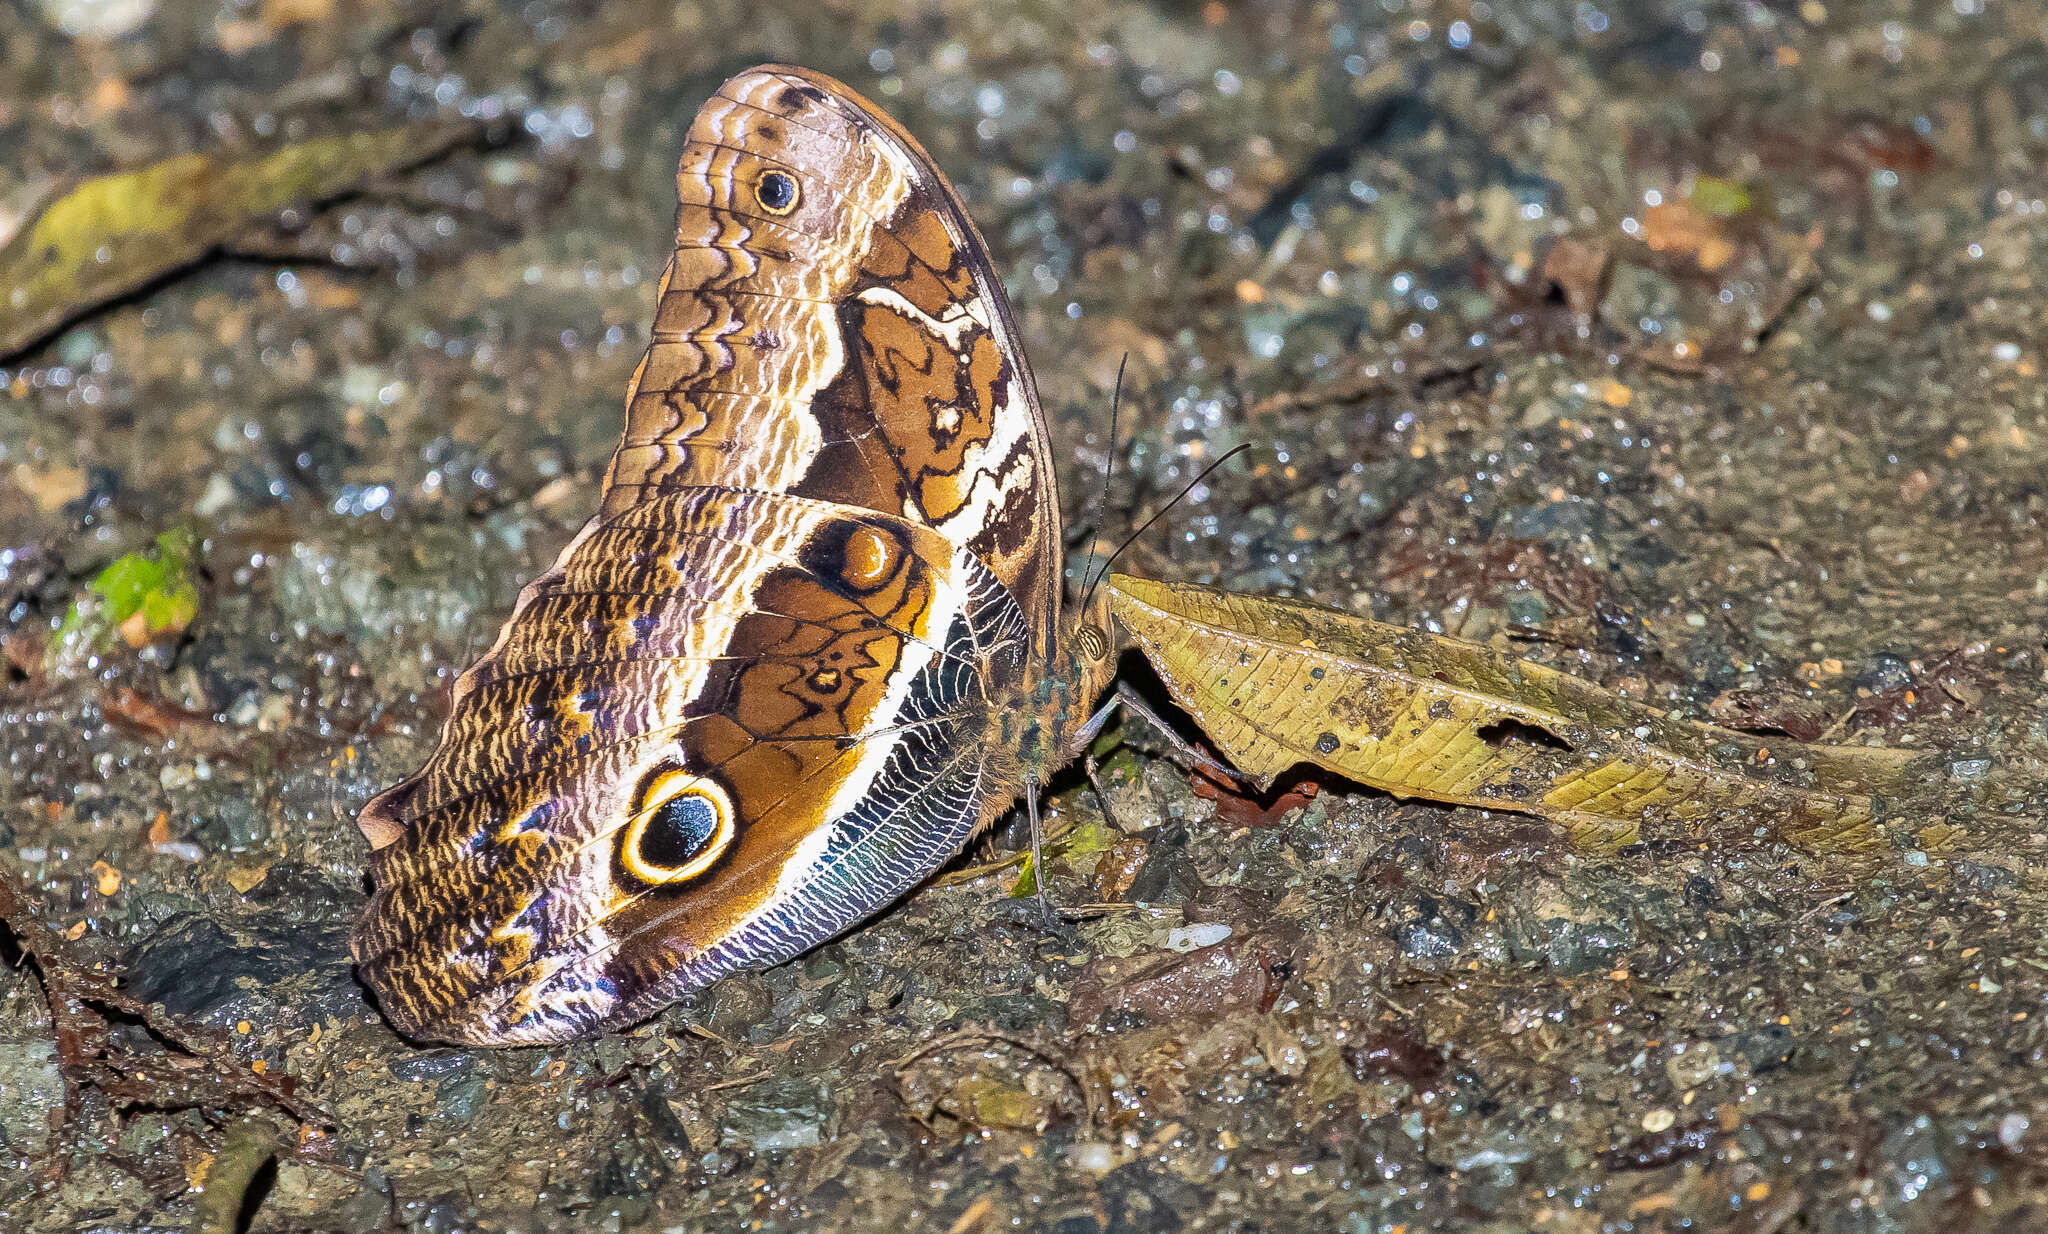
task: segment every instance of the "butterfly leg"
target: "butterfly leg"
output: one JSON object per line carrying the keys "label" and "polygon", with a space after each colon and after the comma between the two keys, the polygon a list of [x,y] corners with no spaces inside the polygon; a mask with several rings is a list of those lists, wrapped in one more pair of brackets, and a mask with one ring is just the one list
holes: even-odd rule
{"label": "butterfly leg", "polygon": [[1024,793],[1030,841],[1031,869],[1035,887],[1034,901],[1037,907],[1038,926],[1047,934],[1064,942],[1074,942],[1074,931],[1063,914],[1053,906],[1048,893],[1048,878],[1043,858],[1042,825],[1039,810],[1039,782],[1034,778],[1026,778]]}
{"label": "butterfly leg", "polygon": [[[1163,734],[1175,751],[1190,763],[1234,783],[1243,783],[1243,777],[1234,769],[1211,756],[1181,736],[1175,728],[1156,713],[1139,693],[1127,683],[1119,681],[1112,696],[1075,731],[1073,749],[1085,752],[1113,714],[1120,711],[1139,716]],[[1093,757],[1083,757],[1092,781],[1094,777]]]}
{"label": "butterfly leg", "polygon": [[1098,764],[1091,747],[1095,738],[1111,717],[1119,711],[1128,711],[1142,717],[1165,736],[1175,751],[1192,764],[1227,782],[1243,784],[1243,778],[1235,771],[1181,737],[1177,731],[1153,711],[1140,694],[1125,683],[1118,681],[1115,693],[1076,730],[1074,746],[1081,754],[1084,769],[1104,817],[1120,830],[1108,791],[1100,775]]}
{"label": "butterfly leg", "polygon": [[1048,877],[1044,875],[1044,827],[1038,820],[1038,779],[1024,781],[1024,819],[1030,823],[1030,879],[1034,885],[1034,897],[1038,902],[1038,917],[1044,921],[1044,930],[1053,935],[1065,935],[1067,928],[1057,909],[1053,909],[1053,896],[1043,889]]}

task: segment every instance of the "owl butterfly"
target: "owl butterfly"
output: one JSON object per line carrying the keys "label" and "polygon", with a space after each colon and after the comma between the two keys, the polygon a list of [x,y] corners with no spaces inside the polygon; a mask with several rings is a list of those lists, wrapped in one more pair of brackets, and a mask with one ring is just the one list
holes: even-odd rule
{"label": "owl butterfly", "polygon": [[1007,303],[982,240],[950,185],[911,135],[845,85],[805,69],[765,65],[729,79],[695,117],[680,159],[677,243],[660,284],[651,342],[628,388],[626,428],[606,475],[599,512],[521,596],[490,650],[458,678],[440,746],[416,774],[373,799],[360,814],[376,889],[351,941],[360,972],[397,1028],[418,1038],[487,1045],[561,1041],[627,1025],[725,974],[787,960],[880,910],[926,877],[1075,749],[1088,727],[1069,720],[1105,690],[1113,669],[1100,612],[1062,619],[1060,511],[1047,428]]}

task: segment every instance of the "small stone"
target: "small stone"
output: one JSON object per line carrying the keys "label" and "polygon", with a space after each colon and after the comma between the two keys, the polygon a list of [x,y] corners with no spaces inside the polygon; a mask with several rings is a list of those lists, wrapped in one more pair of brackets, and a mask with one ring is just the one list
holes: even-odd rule
{"label": "small stone", "polygon": [[605,1075],[618,1075],[631,1061],[631,1051],[623,1041],[615,1037],[605,1037],[594,1043],[593,1051],[598,1069]]}
{"label": "small stone", "polygon": [[1542,625],[1550,616],[1549,606],[1540,594],[1533,592],[1520,592],[1508,597],[1505,608],[1509,622],[1515,626],[1530,627]]}
{"label": "small stone", "polygon": [[719,982],[708,992],[707,1003],[701,1021],[706,1029],[724,1039],[738,1041],[772,1012],[774,997],[765,980],[753,974],[737,974]]}
{"label": "small stone", "polygon": [[[164,1003],[172,1013],[226,1023],[249,1018],[273,1033],[361,1008],[361,995],[350,974],[347,921],[291,922],[272,901],[254,904],[250,916],[210,916],[192,912],[175,912],[129,951],[128,970],[135,974],[133,993],[145,1003]],[[270,883],[290,884],[274,870],[255,896],[267,895]]]}
{"label": "small stone", "polygon": [[388,1069],[395,1079],[409,1083],[433,1083],[437,1085],[460,1081],[474,1072],[475,1058],[466,1052],[453,1050],[430,1050],[395,1058],[389,1062]]}
{"label": "small stone", "polygon": [[31,1154],[41,1151],[48,1141],[50,1133],[49,1112],[62,1107],[66,1090],[51,1041],[0,1039],[0,1140],[16,1153]]}
{"label": "small stone", "polygon": [[255,722],[259,732],[268,733],[280,732],[289,727],[292,720],[293,703],[290,694],[270,694],[264,701]]}
{"label": "small stone", "polygon": [[1872,657],[1861,666],[1854,679],[1854,685],[1873,694],[1883,693],[1905,687],[1911,683],[1913,675],[1909,662],[1901,656],[1889,653],[1881,653]]}
{"label": "small stone", "polygon": [[1175,928],[1169,931],[1165,943],[1166,949],[1178,952],[1189,952],[1218,943],[1230,937],[1233,932],[1231,925],[1218,922],[1210,922]]}
{"label": "small stone", "polygon": [[2013,871],[2000,865],[1958,859],[1950,862],[1949,869],[1959,885],[1980,893],[1993,893],[2007,891],[2019,885],[2019,876]]}
{"label": "small stone", "polygon": [[1438,915],[1427,919],[1412,921],[1401,927],[1397,937],[1402,951],[1412,959],[1433,962],[1440,962],[1456,955],[1464,944],[1462,931]]}
{"label": "small stone", "polygon": [[209,479],[206,487],[194,506],[194,512],[200,519],[210,521],[233,507],[237,499],[237,493],[233,481],[224,473],[214,473]]}
{"label": "small stone", "polygon": [[156,10],[155,0],[44,0],[40,6],[46,20],[70,36],[104,41],[113,40],[136,30],[149,20]]}
{"label": "small stone", "polygon": [[729,1103],[721,1132],[726,1141],[758,1152],[781,1152],[823,1144],[827,1111],[820,1093],[799,1081],[768,1081],[745,1090]]}
{"label": "small stone", "polygon": [[1998,1122],[1996,1132],[2001,1145],[2009,1150],[2016,1150],[2024,1139],[2030,1127],[2030,1121],[2026,1115],[2015,1112],[2003,1116]]}
{"label": "small stone", "polygon": [[1661,1107],[1647,1112],[1640,1122],[1644,1130],[1651,1133],[1659,1133],[1669,1129],[1676,1123],[1676,1115],[1671,1109]]}
{"label": "small stone", "polygon": [[1675,1047],[1675,1052],[1665,1061],[1665,1073],[1674,1086],[1682,1091],[1698,1088],[1716,1074],[1720,1065],[1718,1052],[1713,1042],[1695,1042]]}
{"label": "small stone", "polygon": [[1116,1155],[1112,1145],[1098,1141],[1082,1141],[1071,1146],[1068,1151],[1068,1163],[1076,1169],[1093,1174],[1106,1174],[1116,1167]]}
{"label": "small stone", "polygon": [[255,724],[260,714],[261,704],[257,695],[253,691],[239,696],[228,710],[229,722],[241,727],[247,727]]}
{"label": "small stone", "polygon": [[230,851],[256,848],[264,844],[270,833],[268,820],[250,799],[238,796],[230,796],[220,799],[216,809],[216,824],[225,831],[226,846]]}
{"label": "small stone", "polygon": [[442,1116],[457,1121],[468,1121],[481,1112],[489,1100],[489,1079],[479,1074],[441,1085],[437,1090],[439,1111]]}

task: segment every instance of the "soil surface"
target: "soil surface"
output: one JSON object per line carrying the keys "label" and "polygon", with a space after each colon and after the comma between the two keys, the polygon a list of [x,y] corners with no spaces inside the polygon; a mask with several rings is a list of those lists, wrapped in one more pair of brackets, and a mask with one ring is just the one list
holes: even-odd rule
{"label": "soil surface", "polygon": [[[0,1230],[740,1230],[808,1231],[2033,1230],[2048,1225],[2047,884],[2048,385],[2048,51],[2041,8],[2026,3],[1301,3],[365,5],[343,0],[45,0],[0,8],[0,236],[77,175],[427,121],[475,121],[474,141],[290,212],[0,365],[0,874],[20,890],[0,982]],[[1311,600],[1501,645],[1692,717],[1927,752],[1951,842],[1844,858],[1756,842],[1580,854],[1534,819],[1408,801],[1303,774],[1253,797],[1188,774],[1155,729],[1127,720],[1101,748],[1105,800],[1075,770],[1053,786],[1051,894],[1079,920],[1051,933],[1012,886],[1021,827],[1006,826],[870,925],[785,967],[732,979],[630,1032],[573,1047],[428,1049],[396,1037],[353,978],[345,940],[366,888],[355,810],[432,748],[453,676],[491,640],[514,595],[592,512],[669,240],[680,133],[723,76],[768,58],[820,67],[890,108],[959,184],[1008,284],[1057,440],[1073,558],[1136,525],[1225,449],[1255,447],[1194,490],[1119,562],[1134,572]],[[1129,359],[1115,440],[1109,391]]]}

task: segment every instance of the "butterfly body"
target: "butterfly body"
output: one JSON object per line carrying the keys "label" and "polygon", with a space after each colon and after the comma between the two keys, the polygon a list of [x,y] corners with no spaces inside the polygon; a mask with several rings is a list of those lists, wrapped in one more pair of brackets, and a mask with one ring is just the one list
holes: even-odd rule
{"label": "butterfly body", "polygon": [[693,122],[680,164],[677,246],[660,286],[650,345],[629,389],[625,432],[607,474],[599,513],[524,591],[492,648],[458,680],[441,744],[419,773],[375,798],[360,815],[377,888],[352,940],[360,971],[395,1024],[413,1036],[486,1045],[557,1041],[626,1025],[731,971],[777,963],[835,935],[901,897],[1072,752],[1086,710],[1113,671],[1101,630],[1060,616],[1059,506],[1046,428],[1000,285],[961,203],[915,140],[848,88],[809,71],[767,65],[730,79]]}

